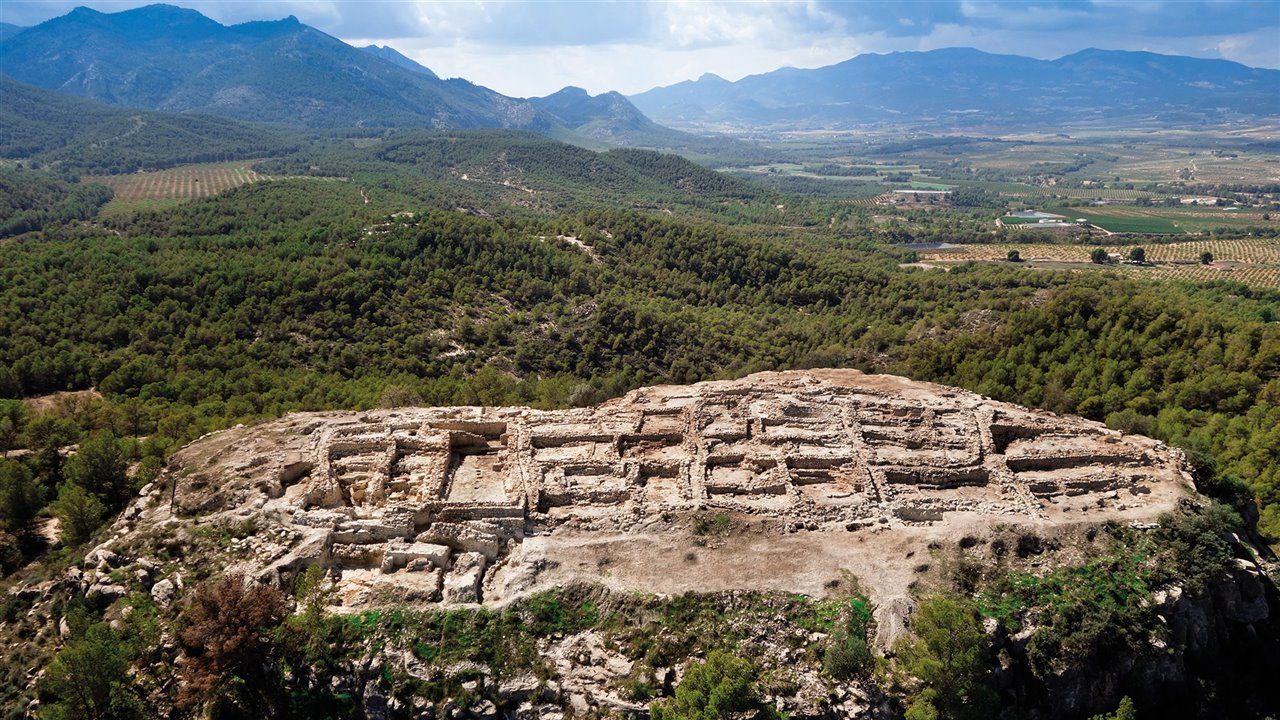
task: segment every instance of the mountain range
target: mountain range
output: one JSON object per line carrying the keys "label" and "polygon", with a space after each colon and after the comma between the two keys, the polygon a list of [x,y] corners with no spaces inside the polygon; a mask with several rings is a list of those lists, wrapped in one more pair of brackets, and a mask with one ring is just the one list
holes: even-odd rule
{"label": "mountain range", "polygon": [[0,66],[18,81],[118,105],[166,111],[207,113],[241,119],[322,127],[383,126],[500,127],[546,129],[553,121],[528,104],[461,80],[442,81],[362,51],[288,17],[284,20],[224,26],[195,11],[162,4],[109,14],[82,7],[17,34],[0,45]]}
{"label": "mountain range", "polygon": [[354,47],[293,18],[225,26],[196,11],[167,5],[152,5],[109,14],[82,7],[32,27],[0,26],[0,69],[22,83],[122,106],[316,128],[403,127],[526,129],[591,147],[621,145],[703,152],[711,141],[680,130],[733,129],[797,130],[875,126],[993,131],[1045,127],[1136,125],[1179,127],[1280,117],[1280,71],[1250,68],[1233,62],[1122,51],[1086,50],[1051,61],[960,48],[865,55],[818,69],[785,68],[732,82],[713,75],[625,97],[613,91],[594,96],[573,86],[542,98],[513,98],[462,79],[443,79],[430,69],[387,46]]}
{"label": "mountain range", "polygon": [[785,68],[732,82],[714,75],[651,90],[629,97],[636,107],[658,123],[684,128],[717,127],[795,129],[840,128],[870,125],[997,128],[1105,124],[1121,121],[1166,126],[1186,126],[1237,119],[1275,118],[1280,115],[1280,71],[1250,68],[1233,62],[1148,53],[1089,49],[1051,61],[1018,56],[992,54],[969,48],[950,48],[931,51],[860,55],[840,63],[815,69]]}
{"label": "mountain range", "polygon": [[118,105],[161,111],[210,114],[244,120],[314,127],[523,128],[571,140],[580,126],[584,138],[609,139],[618,144],[652,145],[645,132],[658,133],[666,142],[681,135],[647,121],[625,98],[614,93],[601,100],[582,93],[556,94],[542,101],[509,97],[461,79],[445,79],[389,47],[355,47],[299,22],[295,17],[225,26],[195,11],[167,5],[152,5],[110,14],[83,8],[15,33],[0,43],[0,65],[9,76],[28,84]]}

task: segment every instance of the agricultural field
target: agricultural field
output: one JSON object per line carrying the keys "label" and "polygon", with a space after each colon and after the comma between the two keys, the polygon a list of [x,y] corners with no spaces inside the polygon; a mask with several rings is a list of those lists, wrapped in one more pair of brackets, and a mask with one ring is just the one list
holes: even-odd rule
{"label": "agricultural field", "polygon": [[1204,150],[1202,146],[1191,147],[1159,148],[1142,147],[1121,160],[1116,167],[1127,178],[1166,181],[1174,179],[1184,179],[1195,182],[1216,183],[1272,183],[1280,181],[1280,174],[1277,170],[1277,158],[1275,154],[1262,151],[1239,149],[1224,150],[1217,153]]}
{"label": "agricultural field", "polygon": [[1224,228],[1238,229],[1280,223],[1280,217],[1274,216],[1268,220],[1263,218],[1263,210],[1243,210],[1233,211],[1220,208],[1192,206],[1166,207],[1143,207],[1127,205],[1111,205],[1109,206],[1071,207],[1049,210],[1076,218],[1084,218],[1093,224],[1110,232],[1139,233],[1192,233]]}
{"label": "agricultural field", "polygon": [[1096,187],[1082,188],[1037,186],[1023,185],[1024,190],[1006,193],[1001,193],[1016,196],[1045,197],[1055,197],[1071,199],[1092,200],[1131,201],[1141,198],[1154,198],[1158,196],[1154,193],[1136,189]]}
{"label": "agricultural field", "polygon": [[842,181],[846,180],[881,181],[886,174],[918,176],[925,172],[920,166],[915,164],[889,165],[868,162],[848,163],[828,163],[841,168],[875,170],[864,174],[847,174],[843,172],[825,173],[816,170],[821,166],[810,163],[786,162],[779,162],[742,168],[744,172],[758,174],[779,174],[818,179]]}
{"label": "agricultural field", "polygon": [[1074,207],[1060,209],[1059,212],[1068,214],[1071,219],[1083,218],[1092,224],[1110,232],[1119,233],[1167,234],[1186,232],[1177,223],[1155,211],[1143,208],[1130,207],[1120,208],[1101,208],[1095,207],[1085,208]]}
{"label": "agricultural field", "polygon": [[[1010,249],[1019,251],[1023,267],[1035,269],[1060,269],[1138,273],[1154,278],[1200,281],[1226,279],[1258,287],[1280,289],[1280,239],[1251,238],[1230,240],[1207,240],[1142,246],[1151,265],[1140,266],[1121,264],[1098,265],[1090,262],[1090,252],[1099,246],[1113,253],[1126,256],[1133,246],[1075,244],[1048,244],[1026,243],[955,245],[918,251],[922,263],[944,267],[969,261],[986,262],[1005,262]],[[1209,265],[1200,264],[1201,253],[1211,252],[1215,261]]]}
{"label": "agricultural field", "polygon": [[227,163],[214,163],[186,165],[160,171],[140,172],[123,175],[89,176],[82,178],[82,182],[103,184],[114,188],[115,199],[125,201],[176,199],[193,199],[211,196],[244,184],[274,178],[255,172],[252,168],[254,161]]}
{"label": "agricultural field", "polygon": [[[130,173],[122,175],[82,176],[81,183],[96,183],[111,186],[114,191],[114,198],[101,208],[100,215],[109,216],[144,210],[162,209],[189,200],[213,196],[243,185],[261,181],[291,179],[298,176],[276,176],[259,173],[253,170],[256,160],[219,163],[208,163],[184,165],[160,171]],[[325,181],[338,181],[346,178],[309,178]]]}
{"label": "agricultural field", "polygon": [[[1066,178],[1093,181],[1109,185],[1187,182],[1265,184],[1280,182],[1280,154],[1259,144],[1274,133],[1271,129],[1257,133],[1209,130],[1194,132],[1143,129],[1073,130],[1066,133],[1028,133],[976,139],[966,143],[912,147],[889,153],[878,152],[869,156],[877,163],[897,163],[928,168],[944,167],[957,161],[976,170],[1003,172],[1015,177],[1036,173],[1038,169],[1084,164],[1078,169],[1065,173]],[[1014,186],[1006,189],[987,188],[1003,194],[1055,195],[1083,199],[1130,199],[1151,195],[1140,190],[1048,187],[1025,185],[1020,182],[1001,183],[989,180],[981,184]],[[864,166],[874,161],[845,151],[830,158]],[[845,147],[856,139],[844,136],[826,139]],[[807,137],[806,150],[821,152],[821,143]]]}

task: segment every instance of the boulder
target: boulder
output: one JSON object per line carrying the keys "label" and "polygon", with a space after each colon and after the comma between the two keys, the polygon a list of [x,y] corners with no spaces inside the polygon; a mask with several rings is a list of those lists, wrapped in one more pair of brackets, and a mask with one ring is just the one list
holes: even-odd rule
{"label": "boulder", "polygon": [[164,579],[155,583],[151,588],[150,594],[153,601],[156,605],[162,608],[168,608],[176,598],[177,594],[177,588],[174,582],[168,579]]}

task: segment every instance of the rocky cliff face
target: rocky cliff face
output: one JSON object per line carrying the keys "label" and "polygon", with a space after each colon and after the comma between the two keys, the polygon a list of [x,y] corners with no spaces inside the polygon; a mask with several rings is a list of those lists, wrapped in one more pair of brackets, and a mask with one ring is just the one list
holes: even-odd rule
{"label": "rocky cliff face", "polygon": [[[1037,628],[1032,624],[1013,636],[998,634],[995,640],[1004,662],[996,680],[1008,697],[1029,710],[1026,716],[1047,719],[1087,717],[1113,709],[1119,696],[1131,696],[1146,712],[1169,718],[1270,718],[1280,703],[1280,694],[1268,679],[1280,669],[1280,599],[1272,582],[1255,561],[1237,558],[1234,569],[1208,587],[1189,590],[1176,584],[1156,592],[1151,601],[1158,621],[1147,639],[1113,653],[1106,653],[1087,664],[1063,665],[1047,677],[1036,677],[1032,671],[1028,643]],[[1243,556],[1252,550],[1240,542],[1233,548]]]}

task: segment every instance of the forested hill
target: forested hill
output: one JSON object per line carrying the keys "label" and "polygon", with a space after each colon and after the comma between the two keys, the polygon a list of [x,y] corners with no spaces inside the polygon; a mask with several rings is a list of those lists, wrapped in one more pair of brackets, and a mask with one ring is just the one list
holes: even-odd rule
{"label": "forested hill", "polygon": [[0,238],[16,235],[58,223],[91,218],[112,196],[112,190],[104,185],[71,183],[48,173],[0,167]]}
{"label": "forested hill", "polygon": [[50,165],[69,172],[116,173],[167,167],[181,163],[260,157],[297,149],[296,141],[283,133],[250,126],[232,120],[199,115],[164,113],[118,108],[29,86],[0,75],[0,157],[24,159],[36,165]]}
{"label": "forested hill", "polygon": [[1052,61],[987,53],[969,48],[950,48],[931,51],[860,55],[841,63],[814,69],[785,68],[731,82],[712,75],[630,96],[637,107],[658,122],[679,127],[713,124],[784,129],[846,127],[882,123],[900,127],[966,128],[1022,128],[1115,123],[1121,121],[1164,127],[1183,127],[1241,119],[1270,119],[1280,115],[1280,70],[1250,68],[1233,62],[1135,52],[1086,50]]}
{"label": "forested hill", "polygon": [[622,95],[616,92],[608,92],[593,96],[578,87],[567,87],[550,95],[529,101],[572,133],[568,134],[550,133],[572,142],[581,142],[581,138],[598,141],[604,145],[638,146],[714,153],[736,151],[742,144],[726,138],[708,138],[666,128],[650,120]]}
{"label": "forested hill", "polygon": [[313,175],[347,177],[369,186],[448,209],[462,208],[482,214],[499,214],[515,208],[541,213],[604,206],[654,210],[677,208],[700,209],[723,217],[777,212],[778,194],[752,183],[718,173],[676,155],[636,149],[621,149],[599,152],[525,132],[494,130],[438,131],[397,129],[378,136],[322,145],[258,165],[261,171],[278,175]]}

